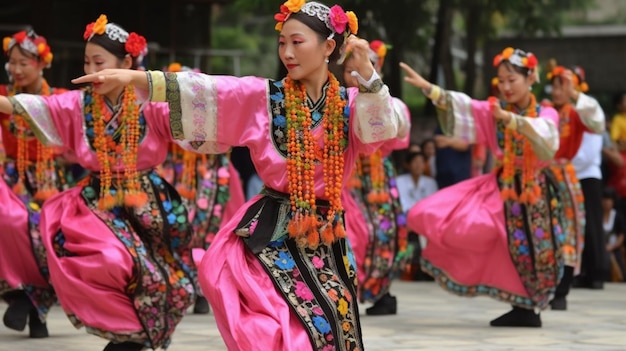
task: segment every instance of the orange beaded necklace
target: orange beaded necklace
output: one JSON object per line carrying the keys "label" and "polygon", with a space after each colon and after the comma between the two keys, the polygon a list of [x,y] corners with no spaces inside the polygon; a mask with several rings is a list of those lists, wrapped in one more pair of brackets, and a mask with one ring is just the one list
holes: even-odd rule
{"label": "orange beaded necklace", "polygon": [[324,146],[321,161],[323,168],[324,193],[330,203],[325,221],[318,221],[315,188],[315,169],[317,141],[313,135],[311,128],[313,122],[310,110],[306,102],[306,89],[303,85],[287,76],[284,83],[286,116],[287,120],[287,171],[292,217],[288,226],[290,237],[295,238],[300,247],[316,248],[320,241],[329,246],[336,238],[345,238],[345,231],[343,227],[341,195],[344,166],[343,152],[346,146],[343,112],[346,102],[340,95],[340,86],[338,80],[329,71],[328,76],[329,81],[322,120],[322,127],[324,131],[323,142]]}
{"label": "orange beaded necklace", "polygon": [[[16,194],[23,194],[25,190],[26,169],[30,161],[28,144],[33,141],[36,145],[35,179],[37,191],[34,195],[35,200],[42,202],[57,193],[58,191],[52,175],[55,171],[54,154],[55,156],[54,148],[45,146],[38,140],[29,140],[28,132],[29,130],[28,124],[24,118],[18,115],[14,115],[13,117],[16,128],[17,150],[17,166],[19,181],[14,185],[13,190]],[[46,80],[42,78],[42,85],[40,95],[48,97],[51,93],[51,89]],[[13,96],[20,92],[14,84],[9,91],[7,96]]]}
{"label": "orange beaded necklace", "polygon": [[[117,205],[124,205],[130,207],[139,207],[147,203],[147,195],[141,189],[137,167],[137,158],[140,135],[139,114],[139,107],[136,103],[136,95],[132,86],[127,86],[123,93],[121,110],[119,114],[120,120],[120,127],[116,133],[120,133],[119,142],[115,141],[112,135],[106,134],[106,122],[110,121],[112,116],[102,96],[90,90],[86,90],[85,94],[91,94],[91,98],[88,104],[85,104],[85,114],[91,114],[94,121],[94,146],[100,166],[100,199],[98,204],[100,209],[110,209]],[[114,196],[111,191],[113,181],[112,168],[118,161],[117,155],[121,154],[123,169],[123,181]]]}
{"label": "orange beaded necklace", "polygon": [[[541,188],[536,184],[535,173],[536,162],[537,158],[530,143],[524,135],[506,127],[504,133],[504,150],[502,174],[503,187],[501,193],[504,200],[518,200],[523,203],[534,204],[541,194]],[[514,186],[515,166],[515,162],[520,149],[521,147],[522,155],[522,190],[519,198]],[[525,117],[537,117],[537,107],[535,95],[531,94],[531,103],[525,110],[522,115]],[[509,103],[506,108],[507,111],[513,111],[513,106]]]}

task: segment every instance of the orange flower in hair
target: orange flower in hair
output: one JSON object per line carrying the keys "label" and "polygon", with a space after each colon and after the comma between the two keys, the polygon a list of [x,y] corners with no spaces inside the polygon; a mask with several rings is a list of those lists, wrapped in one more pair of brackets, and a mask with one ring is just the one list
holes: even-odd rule
{"label": "orange flower in hair", "polygon": [[356,35],[358,32],[359,25],[358,24],[358,19],[356,15],[353,11],[348,11],[347,10],[346,15],[348,19],[348,24],[350,31],[351,34]]}
{"label": "orange flower in hair", "polygon": [[9,49],[9,45],[11,41],[11,37],[5,37],[3,40],[3,50],[6,54],[7,53]]}
{"label": "orange flower in hair", "polygon": [[107,16],[103,14],[99,16],[99,17],[96,21],[93,27],[93,33],[96,34],[100,35],[104,34],[106,30],[106,26],[108,22]]}
{"label": "orange flower in hair", "polygon": [[290,12],[294,13],[300,11],[300,10],[304,5],[306,1],[304,0],[288,0],[283,4]]}

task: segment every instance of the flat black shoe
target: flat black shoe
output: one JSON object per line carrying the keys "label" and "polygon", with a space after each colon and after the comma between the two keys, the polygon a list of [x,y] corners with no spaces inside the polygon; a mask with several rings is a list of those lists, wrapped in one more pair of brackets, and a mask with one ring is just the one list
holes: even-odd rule
{"label": "flat black shoe", "polygon": [[28,317],[30,311],[33,307],[32,303],[28,297],[24,294],[21,294],[12,299],[3,317],[3,322],[6,327],[18,331],[22,331],[25,329]]}
{"label": "flat black shoe", "polygon": [[397,301],[396,297],[392,296],[388,293],[381,297],[378,301],[376,301],[372,307],[366,309],[366,315],[392,315],[397,313]]}
{"label": "flat black shoe", "polygon": [[140,351],[144,349],[144,345],[136,343],[132,342],[128,342],[116,343],[110,342],[104,349],[103,351]]}
{"label": "flat black shoe", "polygon": [[194,306],[193,313],[196,314],[208,314],[210,311],[210,307],[208,302],[206,298],[202,296],[197,296]]}
{"label": "flat black shoe", "polygon": [[589,284],[588,288],[594,290],[603,290],[604,288],[604,282],[602,281],[593,281]]}
{"label": "flat black shoe", "polygon": [[551,309],[554,310],[560,310],[562,311],[567,310],[567,301],[565,297],[555,297],[551,302],[550,300]]}
{"label": "flat black shoe", "polygon": [[534,313],[534,311],[517,307],[513,307],[513,310],[491,321],[489,325],[496,327],[541,327],[542,323],[539,314]]}
{"label": "flat black shoe", "polygon": [[45,338],[49,336],[49,335],[46,323],[41,321],[38,314],[37,310],[33,309],[30,313],[29,318],[29,338]]}

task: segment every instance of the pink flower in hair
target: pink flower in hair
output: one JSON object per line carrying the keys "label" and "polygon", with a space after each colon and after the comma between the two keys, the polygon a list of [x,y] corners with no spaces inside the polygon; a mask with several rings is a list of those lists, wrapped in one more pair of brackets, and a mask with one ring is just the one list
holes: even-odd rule
{"label": "pink flower in hair", "polygon": [[348,17],[342,8],[338,5],[335,5],[330,8],[329,16],[331,25],[336,33],[343,33],[345,30],[349,20]]}

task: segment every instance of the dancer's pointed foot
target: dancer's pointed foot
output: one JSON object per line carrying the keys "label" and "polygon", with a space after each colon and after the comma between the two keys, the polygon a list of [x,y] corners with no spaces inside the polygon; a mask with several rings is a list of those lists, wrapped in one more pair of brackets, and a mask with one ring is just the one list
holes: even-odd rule
{"label": "dancer's pointed foot", "polygon": [[21,331],[25,329],[28,317],[30,311],[33,307],[32,303],[28,297],[25,293],[21,292],[16,297],[11,299],[8,307],[3,317],[3,322],[6,327],[14,330]]}

